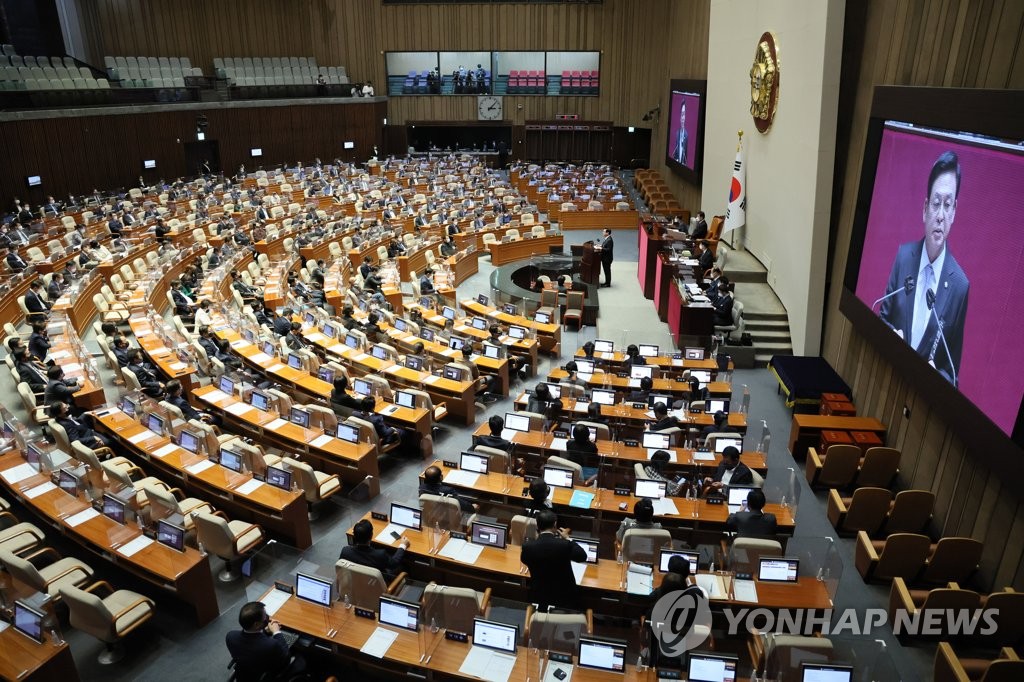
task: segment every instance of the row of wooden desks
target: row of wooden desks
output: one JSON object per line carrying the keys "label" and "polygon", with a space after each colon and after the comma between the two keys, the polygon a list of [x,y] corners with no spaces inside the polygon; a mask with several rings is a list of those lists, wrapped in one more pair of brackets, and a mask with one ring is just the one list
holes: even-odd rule
{"label": "row of wooden desks", "polygon": [[491,243],[487,246],[491,256],[491,265],[498,266],[540,255],[549,255],[554,248],[559,253],[563,247],[563,234],[558,234],[554,236],[537,237],[533,238],[525,237],[515,241]]}
{"label": "row of wooden desks", "polygon": [[[628,377],[606,372],[595,372],[590,375],[580,375],[590,388],[613,390],[620,393],[627,394],[640,388],[640,379],[632,379]],[[678,399],[688,399],[690,394],[689,383],[678,376],[676,379],[657,378],[652,380],[651,394],[666,394]],[[712,381],[705,384],[710,397],[725,398],[730,398],[732,394],[731,383],[723,381]],[[549,372],[548,380],[556,382],[569,376],[564,369],[556,368]]]}
{"label": "row of wooden desks", "polygon": [[55,680],[63,682],[76,682],[81,679],[74,661],[69,644],[65,641],[59,644],[49,640],[39,643],[15,631],[15,627],[5,627],[0,633],[0,679],[20,682],[27,681],[49,682]]}
{"label": "row of wooden desks", "polygon": [[[560,353],[561,325],[552,323],[541,323],[521,315],[511,315],[493,306],[485,305],[474,299],[462,299],[459,304],[469,314],[493,320],[503,325],[508,326],[514,325],[535,331],[536,335],[536,341],[544,351],[555,355]],[[536,350],[531,355],[534,368],[536,366]]]}
{"label": "row of wooden desks", "polygon": [[862,431],[876,433],[884,446],[886,438],[886,427],[879,419],[871,417],[806,414],[797,413],[793,415],[789,443],[790,452],[796,459],[803,459],[806,455],[808,447],[819,446],[821,432],[827,430],[852,431]]}

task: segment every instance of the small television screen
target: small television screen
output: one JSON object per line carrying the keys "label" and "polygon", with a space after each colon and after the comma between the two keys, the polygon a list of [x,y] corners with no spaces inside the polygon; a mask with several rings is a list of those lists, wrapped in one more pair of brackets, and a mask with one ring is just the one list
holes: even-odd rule
{"label": "small television screen", "polygon": [[476,521],[471,524],[470,540],[473,544],[477,544],[494,547],[498,549],[505,549],[507,541],[508,528],[500,525]]}
{"label": "small television screen", "polygon": [[488,322],[483,318],[476,317],[472,319],[471,324],[472,327],[477,330],[484,331],[488,329]]}
{"label": "small television screen", "polygon": [[185,548],[185,531],[183,527],[171,523],[164,520],[157,520],[157,533],[156,538],[158,543],[169,547],[179,552],[184,552]]}
{"label": "small television screen", "polygon": [[241,454],[231,450],[221,449],[219,458],[220,464],[226,468],[239,473],[242,471],[243,462]]}
{"label": "small television screen", "polygon": [[102,504],[102,514],[119,524],[124,525],[125,521],[126,506],[124,502],[120,500],[116,497],[104,492]]}
{"label": "small television screen", "polygon": [[339,439],[351,443],[357,443],[358,441],[359,432],[357,428],[349,424],[340,423],[338,425],[336,434]]}
{"label": "small television screen", "polygon": [[318,369],[317,374],[318,378],[323,381],[329,383],[333,383],[335,376],[335,370],[329,367],[322,366]]}
{"label": "small television screen", "polygon": [[540,312],[538,311],[535,315],[535,319],[537,323],[542,324],[550,324],[551,320],[551,315],[546,312]]}
{"label": "small television screen", "polygon": [[370,382],[363,379],[356,379],[353,383],[353,389],[355,393],[365,397],[369,397],[373,395],[373,386]]}
{"label": "small television screen", "polygon": [[199,449],[201,441],[200,437],[194,432],[186,430],[182,430],[179,435],[179,446],[186,450],[193,453],[197,453]]}
{"label": "small television screen", "polygon": [[518,315],[518,309],[516,304],[509,303],[503,305],[502,308],[503,312],[508,315]]}
{"label": "small television screen", "polygon": [[480,305],[487,306],[489,302],[488,296],[484,294],[479,294],[477,297],[477,301]]}
{"label": "small television screen", "polygon": [[396,404],[403,407],[410,408],[415,408],[415,395],[406,391],[400,391],[402,390],[396,392],[395,396]]}
{"label": "small television screen", "polygon": [[407,355],[405,359],[405,364],[407,368],[417,371],[421,371],[423,366],[423,360],[421,357],[413,355]]}
{"label": "small television screen", "polygon": [[382,595],[379,599],[379,623],[413,631],[418,630],[420,606]]}
{"label": "small television screen", "polygon": [[291,480],[292,476],[291,471],[275,466],[268,466],[266,474],[267,483],[284,490],[291,490]]}
{"label": "small television screen", "polygon": [[27,182],[28,186],[32,187],[41,185],[41,176],[35,175],[27,177]]}
{"label": "small television screen", "polygon": [[604,353],[610,353],[614,352],[614,345],[610,340],[595,339],[593,343],[595,352]]}
{"label": "small television screen", "polygon": [[407,506],[392,502],[390,518],[391,523],[415,530],[420,530],[422,523],[422,513],[420,509]]}
{"label": "small television screen", "polygon": [[146,425],[149,430],[159,435],[164,435],[166,420],[161,416],[153,413],[147,414],[147,420]]}
{"label": "small television screen", "polygon": [[640,356],[645,357],[657,357],[659,352],[659,345],[639,344],[638,348]]}
{"label": "small television screen", "polygon": [[156,161],[151,159],[152,160],[144,160],[144,169],[155,169],[156,167]]}
{"label": "small television screen", "polygon": [[227,376],[221,376],[218,383],[218,389],[222,392],[231,395],[234,393],[235,382]]}
{"label": "small television screen", "polygon": [[621,673],[625,671],[626,641],[603,640],[587,637],[579,637],[579,644],[578,665],[582,668],[586,668]]}
{"label": "small television screen", "polygon": [[303,368],[302,358],[298,355],[294,353],[289,353],[288,358],[288,366],[293,369],[300,370]]}
{"label": "small television screen", "polygon": [[331,606],[333,581],[327,579],[305,574],[300,572],[296,574],[296,588],[295,595],[301,599],[323,606],[327,607]]}
{"label": "small television screen", "polygon": [[460,469],[480,474],[484,474],[488,473],[489,459],[486,455],[482,455],[470,452],[463,452],[460,456]]}
{"label": "small television screen", "polygon": [[443,368],[443,378],[453,381],[462,381],[462,371],[460,368],[448,365]]}
{"label": "small television screen", "polygon": [[434,331],[423,326],[420,331],[420,337],[425,341],[429,342],[433,342],[435,337]]}
{"label": "small television screen", "polygon": [[502,355],[502,348],[488,343],[483,343],[484,356],[491,359],[500,359]]}
{"label": "small television screen", "polygon": [[666,165],[675,170],[691,181],[699,180],[702,169],[702,163],[706,85],[705,81],[674,80],[670,84],[671,89],[667,115],[668,129],[666,152]]}
{"label": "small television screen", "polygon": [[449,340],[449,348],[453,350],[461,351],[466,344],[465,339],[456,336],[452,336]]}
{"label": "small television screen", "polygon": [[355,142],[353,141],[344,141],[343,144],[343,149],[348,150],[356,149],[355,148]]}
{"label": "small television screen", "polygon": [[45,617],[44,613],[28,606],[20,601],[15,601],[13,617],[13,626],[16,631],[40,644],[44,642],[45,638],[43,624]]}
{"label": "small television screen", "polygon": [[334,325],[329,324],[325,324],[323,328],[323,334],[327,337],[332,339],[336,337],[336,329]]}
{"label": "small television screen", "polygon": [[291,408],[290,418],[291,422],[303,428],[309,428],[310,422],[310,413],[305,409],[295,406]]}
{"label": "small television screen", "polygon": [[378,345],[374,345],[371,349],[371,355],[375,358],[381,360],[387,359],[388,355],[388,351],[384,348]]}
{"label": "small television screen", "polygon": [[260,157],[264,154],[262,148],[251,148],[250,153],[252,157]]}
{"label": "small television screen", "polygon": [[255,408],[262,411],[269,411],[270,400],[269,396],[258,391],[254,391],[250,394],[251,405]]}
{"label": "small television screen", "polygon": [[518,340],[522,340],[526,335],[526,330],[524,327],[513,325],[509,327],[508,334],[510,338]]}
{"label": "small television screen", "polygon": [[615,391],[599,389],[593,389],[591,397],[592,401],[600,405],[614,405],[616,402],[616,396]]}
{"label": "small television screen", "polygon": [[396,318],[394,326],[398,331],[403,332],[407,332],[409,327],[408,323],[405,319],[401,318]]}
{"label": "small television screen", "polygon": [[442,310],[442,315],[445,319],[454,321],[456,318],[456,311],[452,308],[448,306],[444,306]]}
{"label": "small television screen", "polygon": [[354,349],[358,349],[362,346],[359,340],[355,335],[347,334],[345,340],[345,345]]}

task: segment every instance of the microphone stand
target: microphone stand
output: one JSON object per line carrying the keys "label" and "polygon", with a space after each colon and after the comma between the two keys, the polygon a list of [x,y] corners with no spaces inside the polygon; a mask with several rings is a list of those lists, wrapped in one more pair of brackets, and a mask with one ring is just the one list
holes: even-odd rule
{"label": "microphone stand", "polygon": [[875,306],[884,301],[902,292],[904,292],[909,295],[913,292],[915,285],[914,277],[908,275],[904,281],[904,285],[890,293],[881,297],[872,303],[871,310],[874,310]]}
{"label": "microphone stand", "polygon": [[950,366],[951,377],[953,385],[957,387],[957,374],[946,339],[944,335],[944,325],[941,318],[935,309],[935,296],[930,289],[926,293],[926,302],[930,312],[934,317],[938,325],[937,333],[932,345],[929,356],[929,362],[934,362],[934,357],[937,351],[939,341],[941,341]]}

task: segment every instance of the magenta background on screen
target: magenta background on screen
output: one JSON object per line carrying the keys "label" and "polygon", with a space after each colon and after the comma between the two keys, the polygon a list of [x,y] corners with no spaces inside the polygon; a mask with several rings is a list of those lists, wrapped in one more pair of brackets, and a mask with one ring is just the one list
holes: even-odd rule
{"label": "magenta background on screen", "polygon": [[956,141],[885,129],[882,140],[856,292],[856,296],[869,306],[884,293],[899,245],[924,237],[923,211],[930,168],[939,155],[950,149],[958,155],[961,169],[961,182],[954,220],[947,238],[947,247],[965,272],[970,284],[962,357],[959,373],[960,390],[1008,434],[1012,432],[1024,389],[1024,354],[1020,353],[1022,324],[1024,320],[1024,227],[1020,218],[1024,184],[1024,156],[973,146]]}
{"label": "magenta background on screen", "polygon": [[667,144],[667,157],[673,158],[674,149],[676,138],[679,128],[679,110],[682,100],[686,100],[686,128],[688,133],[687,144],[687,161],[684,165],[693,170],[695,165],[695,158],[698,142],[698,126],[701,102],[699,95],[674,92],[672,94],[669,115],[669,136]]}

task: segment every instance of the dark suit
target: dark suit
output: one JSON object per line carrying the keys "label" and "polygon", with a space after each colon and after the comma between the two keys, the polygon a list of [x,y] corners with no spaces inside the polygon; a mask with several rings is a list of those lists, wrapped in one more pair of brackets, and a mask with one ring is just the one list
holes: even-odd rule
{"label": "dark suit", "polygon": [[56,302],[63,292],[63,288],[59,282],[55,280],[51,279],[50,283],[47,288],[47,294],[51,301]]}
{"label": "dark suit", "polygon": [[[753,476],[751,470],[744,463],[739,462],[734,470],[729,485],[745,485],[753,483]],[[713,477],[713,481],[717,482],[721,481],[727,470],[725,466],[724,462],[720,462],[717,467]]]}
{"label": "dark suit", "polygon": [[419,485],[419,494],[428,494],[453,498],[459,503],[460,509],[464,512],[468,512],[473,510],[473,503],[459,495],[457,490],[451,486],[443,483],[432,485],[424,482]]}
{"label": "dark suit", "polygon": [[728,326],[732,325],[732,314],[734,303],[734,297],[722,295],[716,298],[713,304],[714,308],[713,324],[717,326]]}
{"label": "dark suit", "polygon": [[48,382],[45,390],[44,399],[44,403],[48,405],[58,401],[63,402],[70,405],[74,403],[74,396],[75,390],[70,387],[63,380],[53,379]]}
{"label": "dark suit", "polygon": [[694,227],[693,231],[691,235],[694,239],[702,239],[706,237],[708,233],[708,226],[706,220],[700,220]]}
{"label": "dark suit", "polygon": [[508,451],[511,446],[510,442],[498,436],[488,435],[483,435],[476,438],[476,444],[497,449],[499,450]]}
{"label": "dark suit", "polygon": [[30,314],[44,315],[49,309],[49,303],[34,291],[30,289],[25,295],[25,304]]}
{"label": "dark suit", "polygon": [[539,604],[542,611],[548,606],[555,606],[572,609],[579,608],[579,592],[572,569],[571,562],[586,562],[586,552],[581,546],[570,540],[563,539],[549,532],[543,532],[537,539],[524,543],[521,550],[521,561],[530,570],[529,600]]}
{"label": "dark suit", "polygon": [[714,255],[710,248],[705,248],[702,252],[698,259],[698,264],[702,275],[705,272],[713,267],[714,263]]}
{"label": "dark suit", "polygon": [[23,259],[16,253],[13,252],[8,254],[6,260],[11,270],[15,272],[19,272],[25,269],[27,265]]}
{"label": "dark suit", "polygon": [[600,256],[605,278],[605,285],[611,285],[611,266],[614,256],[614,238],[610,235],[602,240],[601,247]]}
{"label": "dark suit", "polygon": [[677,138],[673,153],[674,160],[684,165],[687,163],[688,141],[688,133],[685,128],[680,127],[677,133]]}
{"label": "dark suit", "polygon": [[677,418],[673,416],[668,416],[651,425],[651,431],[661,431],[667,429],[679,427],[679,422]]}
{"label": "dark suit", "polygon": [[182,395],[172,397],[168,397],[166,401],[179,409],[186,420],[201,419],[202,414],[193,407],[191,405]]}
{"label": "dark suit", "polygon": [[[923,358],[933,360],[936,368],[949,381],[955,384],[954,374],[958,381],[963,344],[963,337],[969,289],[969,280],[947,247],[941,272],[934,275],[935,291],[934,311],[942,321],[943,331],[952,361],[952,368],[939,338],[935,314],[929,315],[926,328],[915,350]],[[912,326],[919,288],[925,284],[918,269],[923,247],[923,240],[900,245],[886,289],[886,295],[903,287],[907,277],[912,278],[916,285],[913,293],[893,296],[882,303],[879,314],[882,320],[893,329],[902,331],[904,339],[909,345],[911,340]]]}
{"label": "dark suit", "polygon": [[226,645],[232,657],[236,662],[235,670],[237,682],[255,682],[263,679],[264,674],[279,675],[288,668],[290,657],[289,646],[283,632],[272,636],[262,631],[254,633],[237,630],[227,632],[225,639]]}
{"label": "dark suit", "polygon": [[57,423],[64,428],[68,436],[69,442],[80,442],[91,448],[95,448],[104,445],[104,443],[93,430],[74,418],[68,416],[57,419]]}
{"label": "dark suit", "polygon": [[51,345],[47,337],[41,334],[34,333],[29,337],[28,346],[30,354],[42,361],[46,356]]}
{"label": "dark suit", "polygon": [[36,365],[30,362],[19,362],[16,368],[21,381],[28,383],[34,393],[42,392],[45,388],[48,382],[46,377],[39,369]]}
{"label": "dark suit", "polygon": [[387,550],[367,546],[349,545],[342,548],[340,558],[357,564],[378,569],[382,574],[385,580],[389,582],[395,578],[405,554],[405,548],[399,547],[393,554],[389,554]]}
{"label": "dark suit", "polygon": [[280,315],[279,317],[275,318],[273,324],[273,331],[279,336],[285,336],[291,331],[291,320]]}
{"label": "dark suit", "polygon": [[749,511],[743,511],[730,514],[727,520],[727,529],[736,532],[739,537],[755,537],[774,538],[777,533],[777,521],[774,515],[761,512]]}

